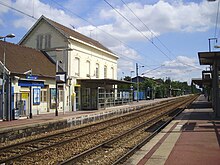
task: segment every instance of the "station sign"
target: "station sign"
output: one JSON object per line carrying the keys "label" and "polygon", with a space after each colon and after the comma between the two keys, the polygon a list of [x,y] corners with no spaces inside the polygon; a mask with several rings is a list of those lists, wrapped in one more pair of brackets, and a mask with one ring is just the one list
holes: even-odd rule
{"label": "station sign", "polygon": [[56,75],[56,82],[59,83],[66,83],[67,77],[66,72],[57,72]]}
{"label": "station sign", "polygon": [[38,76],[32,75],[26,75],[26,79],[34,80],[38,79]]}

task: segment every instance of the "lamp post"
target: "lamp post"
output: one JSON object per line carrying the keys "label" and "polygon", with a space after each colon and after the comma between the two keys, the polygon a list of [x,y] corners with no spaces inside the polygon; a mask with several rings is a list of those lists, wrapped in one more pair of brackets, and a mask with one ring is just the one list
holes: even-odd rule
{"label": "lamp post", "polygon": [[3,95],[2,100],[2,115],[4,120],[5,112],[5,66],[6,62],[5,64],[6,49],[6,38],[13,38],[16,36],[13,34],[9,34],[5,36],[0,36],[0,39],[3,39],[5,43],[4,43],[3,58],[3,74],[2,89],[2,97]]}

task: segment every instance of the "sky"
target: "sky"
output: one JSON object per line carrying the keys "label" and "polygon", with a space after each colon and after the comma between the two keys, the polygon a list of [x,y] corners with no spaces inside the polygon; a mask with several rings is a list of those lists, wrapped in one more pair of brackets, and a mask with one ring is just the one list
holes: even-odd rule
{"label": "sky", "polygon": [[[0,36],[4,36],[11,33],[15,34],[15,39],[7,38],[7,41],[17,44],[33,25],[40,16],[42,15],[79,32],[98,41],[108,48],[117,55],[119,56],[118,65],[118,79],[128,76],[136,76],[136,66],[138,66],[138,74],[142,76],[154,78],[170,79],[176,81],[186,81],[190,84],[192,78],[201,78],[201,72],[209,66],[199,66],[198,52],[209,51],[209,38],[218,38],[219,40],[220,30],[218,11],[218,5],[219,1],[213,2],[209,2],[206,0],[61,0],[0,0]],[[210,42],[212,51],[218,51],[213,45],[220,45],[213,39]]]}

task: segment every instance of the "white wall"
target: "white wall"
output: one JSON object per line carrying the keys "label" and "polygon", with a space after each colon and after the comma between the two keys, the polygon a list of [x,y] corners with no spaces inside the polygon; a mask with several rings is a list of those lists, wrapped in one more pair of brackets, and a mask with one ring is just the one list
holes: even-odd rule
{"label": "white wall", "polygon": [[[88,72],[86,67],[87,61],[90,61],[90,78],[94,78],[92,79],[96,78],[95,76],[96,64],[100,65],[99,66],[99,79],[104,79],[104,66],[107,66],[107,78],[112,79],[117,79],[117,57],[114,56],[103,51],[92,48],[82,43],[76,42],[78,41],[71,40],[70,42],[71,44],[70,45],[73,50],[74,51],[69,52],[71,57],[71,62],[70,66],[71,66],[70,70],[70,74],[71,76],[75,76],[78,78],[89,78],[87,75]],[[79,68],[80,72],[79,76],[75,75],[75,70],[74,66],[75,62],[75,58],[77,58],[80,60],[80,64]],[[114,75],[112,75],[111,67],[112,68],[114,69]]]}
{"label": "white wall", "polygon": [[[52,112],[54,112],[54,109],[50,109],[50,88],[55,88],[55,80],[49,79],[40,79],[45,81],[44,84],[47,85],[47,88],[41,89],[42,90],[47,91],[47,102],[40,102],[40,105],[33,105],[33,88],[40,88],[38,87],[32,87],[32,92],[31,90],[32,96],[31,94],[32,113],[33,115],[45,113]],[[23,98],[21,97],[22,100],[26,100],[27,105],[26,106],[27,112],[27,116],[29,116],[30,110],[29,112],[30,102],[30,88],[28,87],[24,87],[18,86],[18,79],[16,79],[12,81],[12,85],[14,88],[14,93],[17,94],[27,93],[28,94],[28,98]],[[14,102],[14,107],[16,107],[16,102]],[[16,99],[14,98],[15,100],[13,101],[16,101]]]}
{"label": "white wall", "polygon": [[[37,48],[37,36],[42,35],[51,34],[51,48],[64,47],[68,47],[73,49],[72,51],[52,52],[47,52],[51,57],[57,56],[56,60],[64,62],[63,64],[59,64],[68,74],[72,78],[70,87],[68,83],[64,88],[65,90],[64,100],[64,104],[62,103],[59,104],[59,109],[63,104],[66,111],[71,110],[71,104],[67,104],[74,95],[74,87],[76,84],[76,79],[81,78],[85,79],[86,78],[90,78],[94,79],[95,77],[96,64],[100,65],[99,66],[99,79],[104,79],[104,66],[107,66],[107,78],[112,79],[117,79],[117,56],[113,54],[100,49],[95,47],[89,43],[85,43],[74,38],[70,36],[68,39],[55,29],[45,22],[41,21],[29,34],[22,44],[33,48]],[[79,76],[75,74],[76,70],[75,65],[75,58],[79,58],[80,63],[79,64],[79,72],[80,70]],[[87,76],[88,71],[87,73],[86,62],[90,60],[90,77]],[[43,112],[46,112],[44,104],[41,108]],[[45,37],[43,40],[43,50],[44,46]],[[111,72],[113,67],[114,73]],[[34,108],[35,111],[35,107]]]}
{"label": "white wall", "polygon": [[[26,45],[28,47],[36,48],[37,42],[37,36],[43,34],[43,35],[47,34],[51,34],[51,48],[59,47],[63,47],[66,46],[65,38],[55,29],[48,24],[44,21],[42,22],[40,22],[33,30],[30,34],[24,41],[22,44],[22,45]],[[43,39],[43,48],[44,50],[44,45],[45,37]]]}

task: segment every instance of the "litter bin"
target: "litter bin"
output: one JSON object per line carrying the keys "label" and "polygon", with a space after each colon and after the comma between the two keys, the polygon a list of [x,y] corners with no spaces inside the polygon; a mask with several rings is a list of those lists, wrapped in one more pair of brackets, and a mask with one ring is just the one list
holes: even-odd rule
{"label": "litter bin", "polygon": [[19,119],[20,113],[20,112],[18,108],[14,108],[12,112],[13,121],[14,120],[15,120]]}

